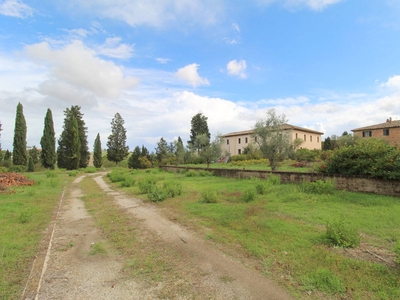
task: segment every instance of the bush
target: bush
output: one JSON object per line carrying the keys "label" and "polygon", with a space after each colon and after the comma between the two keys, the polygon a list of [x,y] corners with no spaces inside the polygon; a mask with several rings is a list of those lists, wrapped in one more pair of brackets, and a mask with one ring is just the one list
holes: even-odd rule
{"label": "bush", "polygon": [[45,173],[47,178],[55,178],[59,175],[54,171],[48,171]]}
{"label": "bush", "polygon": [[123,187],[130,187],[134,185],[135,183],[135,179],[131,176],[129,175],[125,175],[124,179],[121,183],[120,186]]}
{"label": "bush", "polygon": [[162,189],[161,189],[156,185],[155,184],[151,186],[151,190],[150,191],[147,195],[149,199],[150,200],[154,202],[159,202],[164,201],[167,197],[167,196],[166,192]]}
{"label": "bush", "polygon": [[255,187],[257,194],[263,195],[267,193],[268,189],[268,185],[267,181],[258,179],[258,180],[255,181]]}
{"label": "bush", "polygon": [[326,226],[326,237],[332,245],[347,248],[354,248],[360,245],[360,234],[353,228],[345,224],[343,219],[339,219],[338,221],[328,222]]}
{"label": "bush", "polygon": [[174,197],[178,195],[181,195],[182,191],[182,186],[180,183],[173,181],[169,181],[171,182],[164,182],[163,189],[169,198],[170,197]]}
{"label": "bush", "polygon": [[73,171],[68,172],[68,175],[72,177],[76,177],[77,176],[79,172],[77,170],[73,170]]}
{"label": "bush", "polygon": [[116,169],[117,170],[112,170],[111,172],[107,174],[107,178],[108,176],[112,182],[119,182],[124,181],[125,177],[125,172],[124,172],[120,170]]}
{"label": "bush", "polygon": [[13,165],[8,168],[9,170],[9,172],[19,173],[23,173],[27,171],[27,166],[19,165]]}
{"label": "bush", "polygon": [[198,173],[199,176],[205,177],[210,176],[214,176],[214,173],[212,171],[200,170]]}
{"label": "bush", "polygon": [[88,167],[82,170],[86,173],[95,173],[97,171],[95,167]]}
{"label": "bush", "polygon": [[331,180],[325,180],[327,181],[320,180],[318,180],[314,182],[303,182],[300,189],[303,192],[311,194],[332,194],[334,193],[336,189],[335,182]]}
{"label": "bush", "polygon": [[296,150],[295,156],[296,160],[300,162],[314,162],[318,160],[321,152],[321,150],[314,149],[312,150],[303,148]]}
{"label": "bush", "polygon": [[254,201],[256,196],[256,193],[254,189],[250,188],[250,189],[245,190],[242,196],[241,195],[241,200],[246,203]]}
{"label": "bush", "polygon": [[0,173],[4,173],[8,172],[8,168],[4,167],[0,167]]}
{"label": "bush", "polygon": [[201,192],[201,196],[200,202],[205,203],[216,203],[217,201],[217,195],[215,191],[211,189],[207,189]]}
{"label": "bush", "polygon": [[190,171],[185,172],[185,176],[188,177],[194,177],[198,176],[198,172],[197,172],[193,170],[188,170]]}
{"label": "bush", "polygon": [[156,179],[153,177],[145,179],[144,179],[138,182],[138,184],[139,190],[141,194],[147,194],[151,192],[156,183]]}
{"label": "bush", "polygon": [[267,180],[267,183],[273,185],[279,185],[281,182],[281,180],[279,176],[272,174],[271,173]]}

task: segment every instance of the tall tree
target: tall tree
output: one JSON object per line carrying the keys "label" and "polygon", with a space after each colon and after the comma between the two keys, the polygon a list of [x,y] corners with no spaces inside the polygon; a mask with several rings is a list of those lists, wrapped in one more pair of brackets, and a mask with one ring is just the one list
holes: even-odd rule
{"label": "tall tree", "polygon": [[128,163],[128,167],[132,169],[137,169],[141,168],[140,162],[139,159],[141,156],[141,151],[138,145],[134,149],[134,150],[129,158]]}
{"label": "tall tree", "polygon": [[267,113],[267,119],[257,121],[255,125],[254,132],[254,136],[257,137],[257,142],[264,157],[268,159],[270,166],[273,171],[278,168],[278,163],[287,157],[293,147],[291,141],[290,137],[289,132],[283,130],[283,125],[286,125],[287,120],[284,114],[280,115],[276,113],[275,109],[270,109]]}
{"label": "tall tree", "polygon": [[79,167],[80,155],[81,154],[80,150],[81,148],[79,135],[78,124],[76,117],[68,110],[64,111],[65,115],[64,123],[63,127],[63,131],[58,141],[57,156],[57,163],[59,168],[65,168],[69,170],[77,169]]}
{"label": "tall tree", "polygon": [[102,153],[101,142],[99,133],[98,133],[95,140],[94,144],[93,159],[93,163],[96,168],[100,168],[102,165]]}
{"label": "tall tree", "polygon": [[181,164],[184,162],[185,149],[183,145],[182,139],[181,139],[179,135],[177,142],[176,140],[175,144],[176,143],[175,147],[176,165]]}
{"label": "tall tree", "polygon": [[165,164],[165,159],[167,158],[169,150],[169,148],[168,144],[165,139],[164,140],[162,136],[157,144],[156,153],[158,162],[162,165],[163,164]]}
{"label": "tall tree", "polygon": [[23,107],[21,103],[18,103],[16,112],[15,127],[14,133],[13,150],[13,165],[22,165],[26,166],[27,164],[26,138],[27,133],[27,129],[26,122],[23,112]]}
{"label": "tall tree", "polygon": [[80,106],[74,105],[76,106],[71,106],[69,113],[73,114],[77,120],[79,137],[80,143],[80,152],[79,167],[82,168],[86,168],[88,165],[90,158],[90,154],[88,145],[87,134],[87,130],[88,130],[83,119],[83,113],[79,110],[82,110]]}
{"label": "tall tree", "polygon": [[44,120],[44,124],[43,135],[40,142],[42,149],[40,155],[41,163],[44,168],[53,169],[55,168],[55,164],[57,159],[56,154],[55,134],[52,113],[51,109],[48,109]]}
{"label": "tall tree", "polygon": [[199,135],[205,134],[210,140],[211,135],[209,131],[208,125],[207,122],[208,118],[201,113],[199,113],[192,117],[191,122],[190,140],[188,141],[189,147],[193,148],[199,152],[204,147],[208,145],[206,144],[196,144],[196,137]]}
{"label": "tall tree", "polygon": [[[206,164],[207,164],[207,168],[209,167],[210,163],[217,160],[221,155],[222,151],[221,146],[221,138],[222,137],[218,136],[210,143],[210,141],[207,135],[203,134],[204,135],[198,135],[196,139],[199,139],[199,143],[202,143],[208,145],[202,148],[200,155],[203,159]],[[207,143],[204,142],[207,141]]]}
{"label": "tall tree", "polygon": [[121,161],[127,157],[129,153],[129,148],[126,144],[126,130],[124,127],[124,121],[120,114],[116,113],[111,123],[111,127],[112,133],[108,138],[107,147],[108,147],[107,152],[107,156],[108,160],[116,163],[116,166]]}
{"label": "tall tree", "polygon": [[[39,151],[36,146],[34,146],[28,151],[29,157],[30,158],[32,158],[32,162],[34,165],[38,163],[39,161]],[[29,161],[28,162],[29,164]]]}

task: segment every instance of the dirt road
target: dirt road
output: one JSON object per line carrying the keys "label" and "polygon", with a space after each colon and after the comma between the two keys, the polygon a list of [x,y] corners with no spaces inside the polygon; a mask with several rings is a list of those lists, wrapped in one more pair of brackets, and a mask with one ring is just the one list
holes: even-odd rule
{"label": "dirt road", "polygon": [[129,277],[121,271],[125,263],[124,258],[110,251],[105,255],[89,255],[93,244],[102,241],[103,237],[81,200],[82,192],[79,187],[79,183],[86,175],[76,178],[61,201],[57,218],[48,230],[48,240],[44,241],[41,252],[34,265],[22,299],[185,299],[292,299],[287,292],[254,270],[246,267],[238,261],[226,255],[202,239],[173,221],[168,220],[155,206],[112,190],[103,179],[104,174],[94,174],[93,179],[109,197],[113,198],[115,203],[136,219],[141,220],[143,234],[157,237],[148,239],[149,243],[157,240],[157,246],[174,253],[172,264],[183,270],[177,281],[190,281],[190,288],[172,296],[167,296],[159,291],[175,283],[149,280],[145,282],[136,278]]}

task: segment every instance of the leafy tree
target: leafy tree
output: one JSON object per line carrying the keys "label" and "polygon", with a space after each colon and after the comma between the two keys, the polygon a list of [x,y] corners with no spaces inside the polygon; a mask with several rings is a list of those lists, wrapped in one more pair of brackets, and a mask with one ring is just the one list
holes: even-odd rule
{"label": "leafy tree", "polygon": [[[30,149],[28,153],[29,153],[29,158],[32,158],[32,161],[35,166],[39,161],[39,154],[40,156],[39,150],[35,147],[37,146],[33,146],[32,149]],[[28,162],[29,164],[29,161]]]}
{"label": "leafy tree", "polygon": [[257,142],[262,153],[264,157],[268,159],[270,166],[273,171],[278,168],[278,163],[286,158],[292,149],[292,145],[289,134],[282,129],[283,125],[287,122],[285,115],[277,115],[275,109],[271,109],[267,111],[267,119],[257,121],[255,125],[254,134],[257,138]]}
{"label": "leafy tree", "polygon": [[28,170],[26,171],[30,172],[34,172],[34,164],[32,156],[30,156],[28,160]]}
{"label": "leafy tree", "polygon": [[169,151],[169,147],[167,142],[161,137],[159,142],[157,144],[156,153],[157,159],[160,164],[164,164],[166,163],[166,159],[168,155]]}
{"label": "leafy tree", "polygon": [[325,138],[325,139],[322,145],[322,150],[333,150],[332,143],[332,141],[330,137],[329,137]]}
{"label": "leafy tree", "polygon": [[42,149],[40,155],[41,163],[44,168],[53,169],[55,168],[55,164],[57,159],[56,154],[55,135],[53,119],[52,114],[52,110],[48,109],[45,117],[43,135],[40,142]]}
{"label": "leafy tree", "polygon": [[102,165],[102,153],[101,142],[99,133],[98,133],[95,140],[94,144],[93,157],[93,163],[96,168],[100,168]]}
{"label": "leafy tree", "polygon": [[175,147],[176,165],[181,164],[184,162],[185,150],[182,140],[179,136],[178,139],[175,143]]}
{"label": "leafy tree", "polygon": [[78,124],[76,117],[68,110],[64,111],[65,115],[64,123],[63,127],[63,131],[58,141],[57,156],[57,163],[59,168],[65,168],[69,170],[73,170],[78,168],[80,160],[81,148],[79,135]]}
{"label": "leafy tree", "polygon": [[17,107],[15,123],[14,137],[13,146],[13,157],[12,155],[14,165],[22,165],[26,166],[27,164],[26,138],[27,133],[27,129],[26,122],[23,112],[23,107],[21,103],[18,103]]}
{"label": "leafy tree", "polygon": [[132,169],[137,169],[141,168],[140,162],[139,159],[141,156],[141,151],[139,147],[140,146],[136,146],[134,150],[129,158],[128,163],[128,167]]}
{"label": "leafy tree", "polygon": [[200,140],[199,142],[204,144],[205,145],[206,145],[201,151],[200,155],[201,157],[207,165],[207,169],[209,167],[210,163],[217,160],[221,155],[222,151],[221,146],[221,140],[220,136],[217,136],[210,144],[210,140],[206,134],[201,134],[203,135],[199,135],[195,138]]}
{"label": "leafy tree", "polygon": [[6,150],[4,157],[4,161],[11,160],[11,152],[8,150]]}
{"label": "leafy tree", "polygon": [[83,113],[79,110],[81,110],[81,107],[77,105],[73,106],[72,105],[70,109],[67,108],[67,113],[74,115],[77,121],[78,127],[78,131],[80,143],[80,147],[79,151],[80,153],[79,164],[79,168],[86,168],[88,165],[90,158],[90,154],[88,145],[87,134],[87,130],[88,130],[83,119]]}
{"label": "leafy tree", "polygon": [[356,140],[355,144],[350,146],[340,148],[334,151],[330,157],[326,162],[326,168],[323,170],[329,173],[356,175],[368,175],[374,177],[386,179],[400,179],[400,150],[388,144],[387,140],[383,140],[372,138],[367,139],[360,139]]}
{"label": "leafy tree", "polygon": [[129,155],[129,148],[126,144],[126,130],[124,127],[124,121],[120,114],[116,113],[111,123],[111,127],[112,133],[108,138],[107,147],[108,147],[107,152],[107,159],[116,163],[116,165],[123,160]]}
{"label": "leafy tree", "polygon": [[196,143],[196,137],[199,135],[205,134],[210,140],[211,135],[209,131],[208,125],[207,122],[208,118],[201,113],[199,113],[192,117],[191,122],[190,141],[189,139],[188,144],[191,149],[195,149],[200,154],[200,150],[204,147],[208,145],[206,144],[200,144]]}
{"label": "leafy tree", "polygon": [[141,157],[146,157],[149,161],[150,159],[150,154],[147,148],[143,145],[142,144],[141,153]]}

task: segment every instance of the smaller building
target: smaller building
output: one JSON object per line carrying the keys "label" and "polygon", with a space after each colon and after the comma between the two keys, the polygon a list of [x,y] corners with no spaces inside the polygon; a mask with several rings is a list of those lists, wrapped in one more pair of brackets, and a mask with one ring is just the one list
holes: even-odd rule
{"label": "smaller building", "polygon": [[400,147],[400,120],[393,120],[390,118],[383,123],[368,126],[354,129],[351,130],[355,136],[366,138],[372,137],[377,138],[383,138],[388,140],[391,145],[395,146]]}
{"label": "smaller building", "polygon": [[[231,155],[238,155],[243,154],[243,150],[247,147],[252,143],[257,145],[256,137],[253,136],[255,130],[249,130],[243,131],[229,133],[221,136],[223,137],[222,149],[223,153],[228,153]],[[281,129],[288,132],[292,142],[293,141],[300,138],[303,142],[300,147],[312,150],[315,149],[321,149],[321,137],[323,133],[317,131],[288,124],[283,124]]]}

